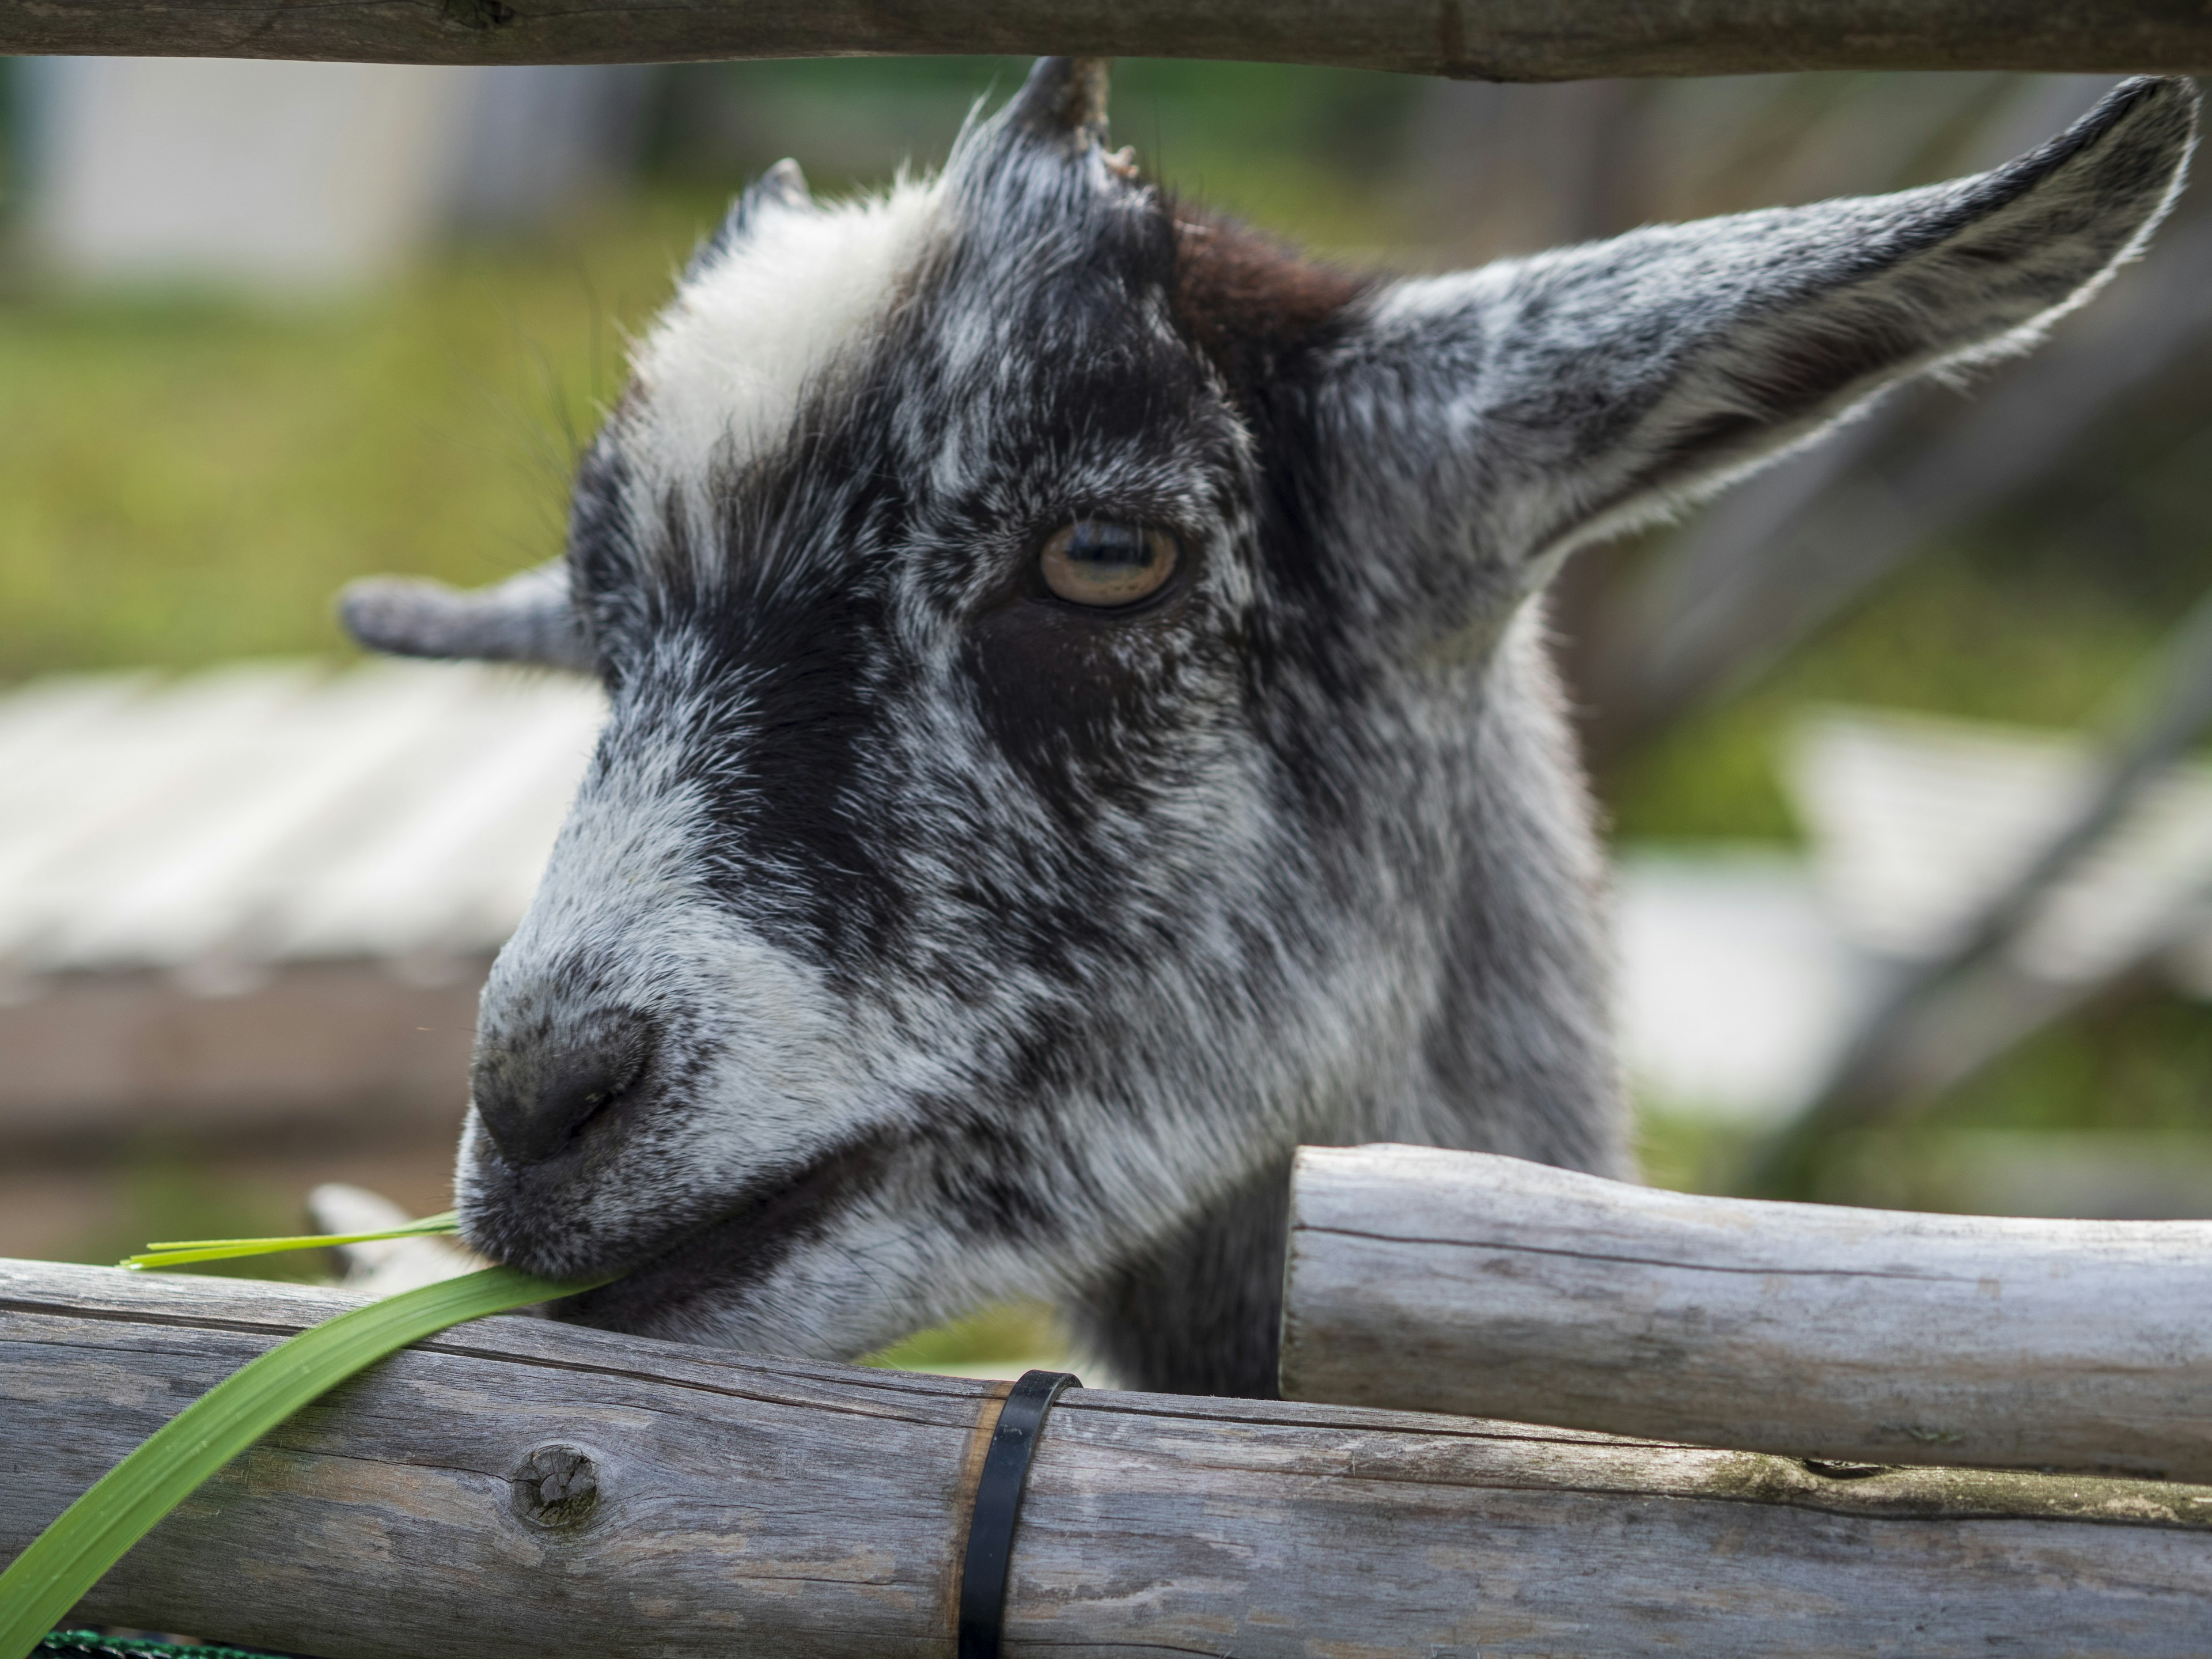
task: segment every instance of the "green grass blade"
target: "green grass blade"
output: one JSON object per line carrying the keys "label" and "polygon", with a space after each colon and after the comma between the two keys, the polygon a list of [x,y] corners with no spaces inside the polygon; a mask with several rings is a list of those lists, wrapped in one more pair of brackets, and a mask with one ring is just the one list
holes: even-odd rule
{"label": "green grass blade", "polygon": [[[457,1212],[450,1211],[412,1220],[383,1231],[357,1235],[362,1238],[396,1237],[426,1232],[450,1232],[459,1230]],[[145,1248],[149,1250],[161,1250],[207,1248],[226,1245],[249,1245],[279,1243],[281,1239],[261,1237],[230,1238],[210,1238],[175,1241],[150,1241]],[[297,1236],[308,1243],[334,1236]]]}
{"label": "green grass blade", "polygon": [[305,1330],[249,1363],[185,1408],[128,1455],[52,1523],[0,1577],[0,1659],[23,1659],[132,1545],[202,1483],[266,1432],[339,1382],[401,1348],[459,1322],[573,1294],[601,1282],[560,1283],[540,1280],[506,1267],[495,1267],[382,1299]]}
{"label": "green grass blade", "polygon": [[152,1242],[143,1251],[128,1257],[117,1265],[133,1270],[161,1267],[317,1248],[325,1248],[416,1237],[453,1234],[459,1231],[455,1212],[448,1212],[391,1229],[349,1234]]}

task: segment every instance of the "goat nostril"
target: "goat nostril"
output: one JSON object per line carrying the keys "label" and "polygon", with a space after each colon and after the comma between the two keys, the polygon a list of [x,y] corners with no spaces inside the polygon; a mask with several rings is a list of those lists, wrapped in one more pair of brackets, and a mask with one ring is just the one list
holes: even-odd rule
{"label": "goat nostril", "polygon": [[471,1075],[473,1102],[483,1126],[508,1164],[519,1166],[543,1163],[565,1149],[594,1117],[632,1087],[645,1071],[652,1049],[650,1027],[641,1021],[629,1022],[588,1047],[551,1047],[534,1052],[489,1049],[479,1054]]}

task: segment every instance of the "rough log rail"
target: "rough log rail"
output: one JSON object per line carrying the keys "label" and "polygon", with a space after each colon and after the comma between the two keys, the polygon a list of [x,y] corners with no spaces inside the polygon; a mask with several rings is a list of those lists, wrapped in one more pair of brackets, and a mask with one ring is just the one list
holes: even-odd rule
{"label": "rough log rail", "polygon": [[1287,1396],[1533,1420],[1834,1460],[2092,1469],[2195,1481],[2212,1480],[2212,1222],[2090,1222],[1917,1214],[1704,1197],[1647,1189],[1504,1158],[1408,1146],[1303,1149],[1295,1173],[1281,1377]]}
{"label": "rough log rail", "polygon": [[[2212,1577],[2212,1488],[1920,1468],[1835,1479],[1782,1459],[1498,1424],[1351,1409],[1083,1391],[1065,1395],[1043,1433],[1013,1554],[1009,1655],[1474,1656],[1692,1652],[1705,1658],[1862,1654],[2170,1655],[2200,1652]],[[988,1384],[768,1361],[508,1317],[460,1328],[382,1364],[285,1425],[156,1530],[87,1600],[82,1616],[348,1659],[652,1653],[658,1659],[950,1655],[952,1585]],[[349,1298],[291,1287],[0,1261],[0,1559],[10,1556],[124,1451],[222,1375]]]}
{"label": "rough log rail", "polygon": [[1686,0],[1669,5],[1625,5],[1619,0],[940,0],[935,4],[884,3],[884,0],[0,0],[0,53],[211,56],[461,64],[572,63],[949,52],[1097,54],[1297,62],[1513,81],[1833,70],[1978,70],[2191,73],[2212,70],[2212,13],[2178,0]]}

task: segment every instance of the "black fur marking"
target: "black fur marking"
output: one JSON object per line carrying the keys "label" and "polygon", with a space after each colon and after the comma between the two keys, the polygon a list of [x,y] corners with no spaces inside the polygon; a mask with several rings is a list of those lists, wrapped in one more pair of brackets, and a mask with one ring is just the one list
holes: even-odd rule
{"label": "black fur marking", "polygon": [[[720,653],[719,671],[736,688],[744,729],[738,765],[726,769],[720,733],[697,732],[691,753],[728,849],[714,880],[732,903],[825,968],[857,977],[885,950],[896,928],[899,895],[885,872],[881,829],[866,822],[856,781],[863,743],[877,699],[895,689],[878,678],[889,665],[880,599],[863,580],[841,588],[824,583],[798,584],[708,612],[701,623]],[[776,872],[782,894],[772,898],[760,891],[758,872]]]}
{"label": "black fur marking", "polygon": [[1226,218],[1170,198],[1161,204],[1175,235],[1174,315],[1188,339],[1218,370],[1244,409],[1285,379],[1294,379],[1316,352],[1343,339],[1350,308],[1377,283],[1303,257],[1289,247]]}
{"label": "black fur marking", "polygon": [[616,683],[607,641],[623,633],[637,634],[643,625],[638,582],[641,562],[623,502],[630,481],[629,465],[617,446],[603,434],[582,456],[571,501],[566,554],[575,611],[605,681]]}
{"label": "black fur marking", "polygon": [[1011,1127],[998,1113],[980,1108],[975,1102],[940,1097],[916,1102],[927,1127],[917,1143],[927,1149],[931,1182],[937,1197],[969,1235],[1019,1245],[1040,1246],[1063,1234],[1067,1217],[1040,1195],[1058,1182],[1041,1177],[1039,1153],[1030,1137]]}

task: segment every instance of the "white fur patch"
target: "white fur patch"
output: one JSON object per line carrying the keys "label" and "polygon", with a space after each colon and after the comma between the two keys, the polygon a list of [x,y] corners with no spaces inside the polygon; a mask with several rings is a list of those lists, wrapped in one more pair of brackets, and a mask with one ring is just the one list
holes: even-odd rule
{"label": "white fur patch", "polygon": [[629,417],[628,453],[650,465],[659,489],[702,485],[716,462],[743,465],[783,441],[805,395],[889,310],[901,280],[920,258],[936,220],[941,191],[933,181],[901,183],[885,195],[827,206],[763,204],[738,244],[686,283],[632,355],[639,400]]}

